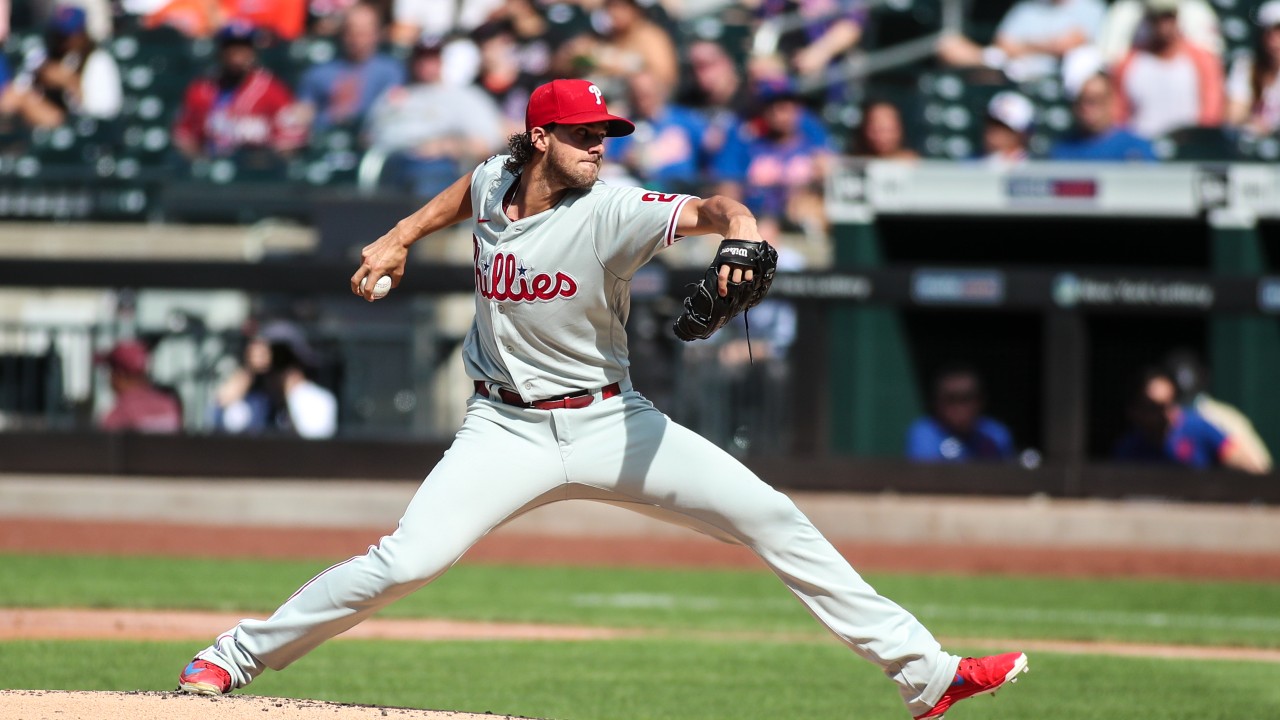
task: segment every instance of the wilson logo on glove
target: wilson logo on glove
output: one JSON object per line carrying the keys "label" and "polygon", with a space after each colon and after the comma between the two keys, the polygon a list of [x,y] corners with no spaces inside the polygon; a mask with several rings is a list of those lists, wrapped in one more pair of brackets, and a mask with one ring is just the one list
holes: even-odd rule
{"label": "wilson logo on glove", "polygon": [[[735,316],[748,310],[763,300],[771,285],[777,267],[777,251],[766,242],[756,242],[732,239],[724,239],[717,252],[717,259],[710,265],[701,281],[690,286],[692,292],[683,302],[684,312],[674,321],[673,330],[678,338],[685,341],[708,338]],[[752,278],[737,283],[729,282],[727,295],[721,298],[718,293],[719,271],[724,265],[752,272]]]}

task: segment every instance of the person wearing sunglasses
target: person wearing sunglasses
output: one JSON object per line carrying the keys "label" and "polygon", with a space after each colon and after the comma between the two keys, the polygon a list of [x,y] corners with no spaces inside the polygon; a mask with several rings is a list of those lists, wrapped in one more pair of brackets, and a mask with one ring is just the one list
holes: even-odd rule
{"label": "person wearing sunglasses", "polygon": [[955,462],[1008,460],[1014,457],[1015,451],[1011,433],[1004,424],[983,414],[985,407],[985,395],[980,377],[972,367],[957,364],[943,368],[934,377],[931,414],[915,421],[908,430],[906,441],[906,457],[914,462]]}

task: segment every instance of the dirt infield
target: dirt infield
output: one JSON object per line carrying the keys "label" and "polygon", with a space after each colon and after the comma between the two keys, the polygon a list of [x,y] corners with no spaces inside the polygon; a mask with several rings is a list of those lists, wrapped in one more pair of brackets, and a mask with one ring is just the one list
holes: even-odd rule
{"label": "dirt infield", "polygon": [[[40,639],[83,639],[136,641],[207,640],[235,625],[245,615],[233,613],[83,609],[0,609],[0,641]],[[411,620],[375,618],[364,622],[345,632],[341,637],[349,639],[385,639],[431,641],[460,640],[521,640],[572,641],[605,640],[646,635],[645,631],[606,628],[518,623],[472,622],[425,619]]]}
{"label": "dirt infield", "polygon": [[304,700],[239,695],[223,697],[207,697],[161,692],[107,692],[0,690],[0,720],[136,720],[140,718],[163,718],[167,720],[205,720],[213,716],[223,720],[374,720],[385,718],[412,720],[511,720],[512,716],[376,707]]}
{"label": "dirt infield", "polygon": [[[207,640],[237,623],[243,616],[238,614],[203,612],[69,609],[0,609],[0,641],[43,639],[152,640]],[[342,634],[342,639],[386,639],[423,641],[492,640],[597,641],[623,638],[669,636],[669,631],[513,623],[371,618]],[[1057,653],[1203,660],[1231,660],[1280,663],[1280,650],[1253,648],[1167,645],[1145,643],[975,638],[942,638],[946,644],[973,648],[1017,646],[1026,651],[1039,650]],[[831,637],[821,634],[761,633],[681,630],[680,637],[714,639],[830,643]]]}
{"label": "dirt infield", "polygon": [[[983,573],[1097,577],[1152,577],[1271,581],[1280,580],[1280,554],[1260,554],[1102,548],[1055,548],[1003,546],[836,543],[838,549],[862,572]],[[63,518],[7,518],[0,525],[0,552],[154,555],[180,555],[190,557],[228,557],[338,559],[362,553],[392,528],[288,528],[253,526],[207,526],[141,522],[76,521]],[[463,562],[559,565],[677,567],[762,567],[750,551],[690,533],[683,537],[560,537],[519,535],[500,531],[484,539],[465,556]]]}

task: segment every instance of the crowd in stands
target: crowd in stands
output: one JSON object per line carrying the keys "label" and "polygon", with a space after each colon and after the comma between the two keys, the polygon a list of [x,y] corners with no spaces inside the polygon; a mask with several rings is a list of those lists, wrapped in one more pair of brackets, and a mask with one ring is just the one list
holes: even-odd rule
{"label": "crowd in stands", "polygon": [[1280,2],[1270,0],[1253,8],[1254,48],[1228,57],[1215,10],[1204,0],[1117,0],[1109,6],[1098,0],[1022,0],[1012,7],[997,29],[992,44],[983,46],[959,35],[947,35],[938,43],[939,58],[947,65],[999,73],[1016,83],[1045,78],[1058,78],[1075,105],[1076,135],[1059,141],[1048,157],[1067,159],[1149,160],[1155,157],[1145,143],[1193,129],[1214,129],[1255,137],[1275,135],[1280,129]]}
{"label": "crowd in stands", "polygon": [[[288,159],[333,130],[350,134],[360,151],[377,151],[384,184],[428,195],[481,159],[504,148],[509,134],[523,130],[523,107],[531,89],[552,77],[589,76],[639,125],[634,136],[613,141],[614,182],[637,182],[668,190],[714,190],[744,198],[758,213],[781,218],[790,228],[810,223],[824,172],[834,153],[902,160],[940,155],[918,137],[920,104],[902,101],[902,80],[933,71],[959,73],[965,86],[989,88],[984,124],[969,156],[1003,166],[1033,158],[1152,162],[1162,139],[1208,129],[1231,138],[1273,137],[1280,129],[1280,0],[1250,5],[1252,48],[1227,54],[1219,17],[1207,0],[1019,0],[1011,4],[989,40],[943,32],[932,59],[860,80],[848,74],[848,61],[875,36],[877,15],[865,0],[754,0],[747,2],[656,0],[285,0],[37,0],[8,8],[11,22],[0,30],[29,38],[0,57],[0,120],[40,128],[58,127],[79,116],[107,120],[124,113],[129,84],[113,53],[113,37],[134,36],[144,45],[168,32],[217,49],[190,70],[179,100],[159,114],[171,133],[170,149],[187,160],[264,152]],[[1051,144],[1031,142],[1045,127],[1043,106],[1024,89],[1045,80],[1058,84],[1071,107],[1074,123],[1054,130]],[[325,41],[328,53],[290,54],[292,44]],[[739,38],[723,31],[729,26],[745,29]],[[719,32],[698,31],[708,19]]]}
{"label": "crowd in stands", "polygon": [[[823,180],[836,155],[905,162],[940,156],[1005,168],[1033,159],[1153,162],[1170,156],[1167,147],[1209,133],[1222,140],[1280,138],[1280,0],[1210,4],[1202,0],[1015,0],[990,34],[973,23],[939,36],[930,57],[863,77],[849,71],[851,59],[877,46],[882,7],[867,0],[332,0],[0,0],[0,131],[60,128],[83,118],[103,122],[143,116],[159,130],[168,159],[194,164],[208,159],[289,159],[314,149],[331,133],[346,138],[366,158],[378,158],[380,184],[424,197],[433,194],[524,130],[524,109],[532,89],[554,77],[589,77],[602,88],[612,108],[636,121],[635,134],[610,140],[605,180],[673,192],[717,192],[743,199],[768,225],[821,233]],[[982,414],[982,382],[961,367],[938,379],[932,415],[912,428],[908,454],[922,459],[1008,458],[1014,451],[1007,430]],[[288,421],[289,395],[332,406],[300,373],[277,367],[268,392],[273,409],[266,413],[248,395],[256,373],[247,371],[219,397],[224,430],[284,424],[319,437],[333,432],[332,423],[308,430]],[[1200,428],[1193,411],[1140,412],[1168,405],[1160,378],[1151,377],[1134,405],[1135,436],[1120,454],[1177,455],[1186,442],[1160,439],[1173,428]],[[973,144],[936,147],[921,137],[931,109],[919,99],[927,84],[953,100],[976,90],[981,97]],[[137,385],[138,352],[124,349],[111,366],[137,407],[172,414],[162,394]],[[778,332],[761,347],[784,356],[795,321],[781,303],[760,313]],[[1069,121],[1052,124],[1044,103],[1051,96],[1065,99]],[[169,65],[137,63],[162,47],[185,58]],[[160,99],[152,111],[137,97],[172,87],[173,103]],[[1224,461],[1222,439],[1205,434],[1216,446],[1204,456]],[[1229,7],[1248,24],[1227,24],[1219,10]],[[285,341],[273,357],[300,357]]]}

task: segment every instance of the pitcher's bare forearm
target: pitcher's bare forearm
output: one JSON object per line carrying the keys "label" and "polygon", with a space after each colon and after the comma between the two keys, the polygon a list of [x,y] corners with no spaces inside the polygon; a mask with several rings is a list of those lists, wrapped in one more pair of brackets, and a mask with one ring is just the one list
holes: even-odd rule
{"label": "pitcher's bare forearm", "polygon": [[[384,275],[392,277],[392,287],[398,286],[404,272],[409,247],[422,238],[452,226],[470,217],[472,210],[470,192],[471,174],[467,173],[429,201],[417,211],[403,219],[393,228],[376,241],[362,249],[361,264],[350,280],[352,292],[372,302],[375,281]],[[368,277],[374,278],[362,288],[361,283]]]}
{"label": "pitcher's bare forearm", "polygon": [[677,221],[676,234],[683,236],[693,236],[711,233],[716,233],[728,238],[752,241],[761,240],[756,224],[756,219],[749,209],[741,203],[723,195],[716,195],[709,198],[689,201],[683,208]]}
{"label": "pitcher's bare forearm", "polygon": [[391,232],[407,247],[423,237],[452,226],[468,218],[472,211],[470,193],[471,174],[469,172],[433,198],[417,211],[400,221]]}

